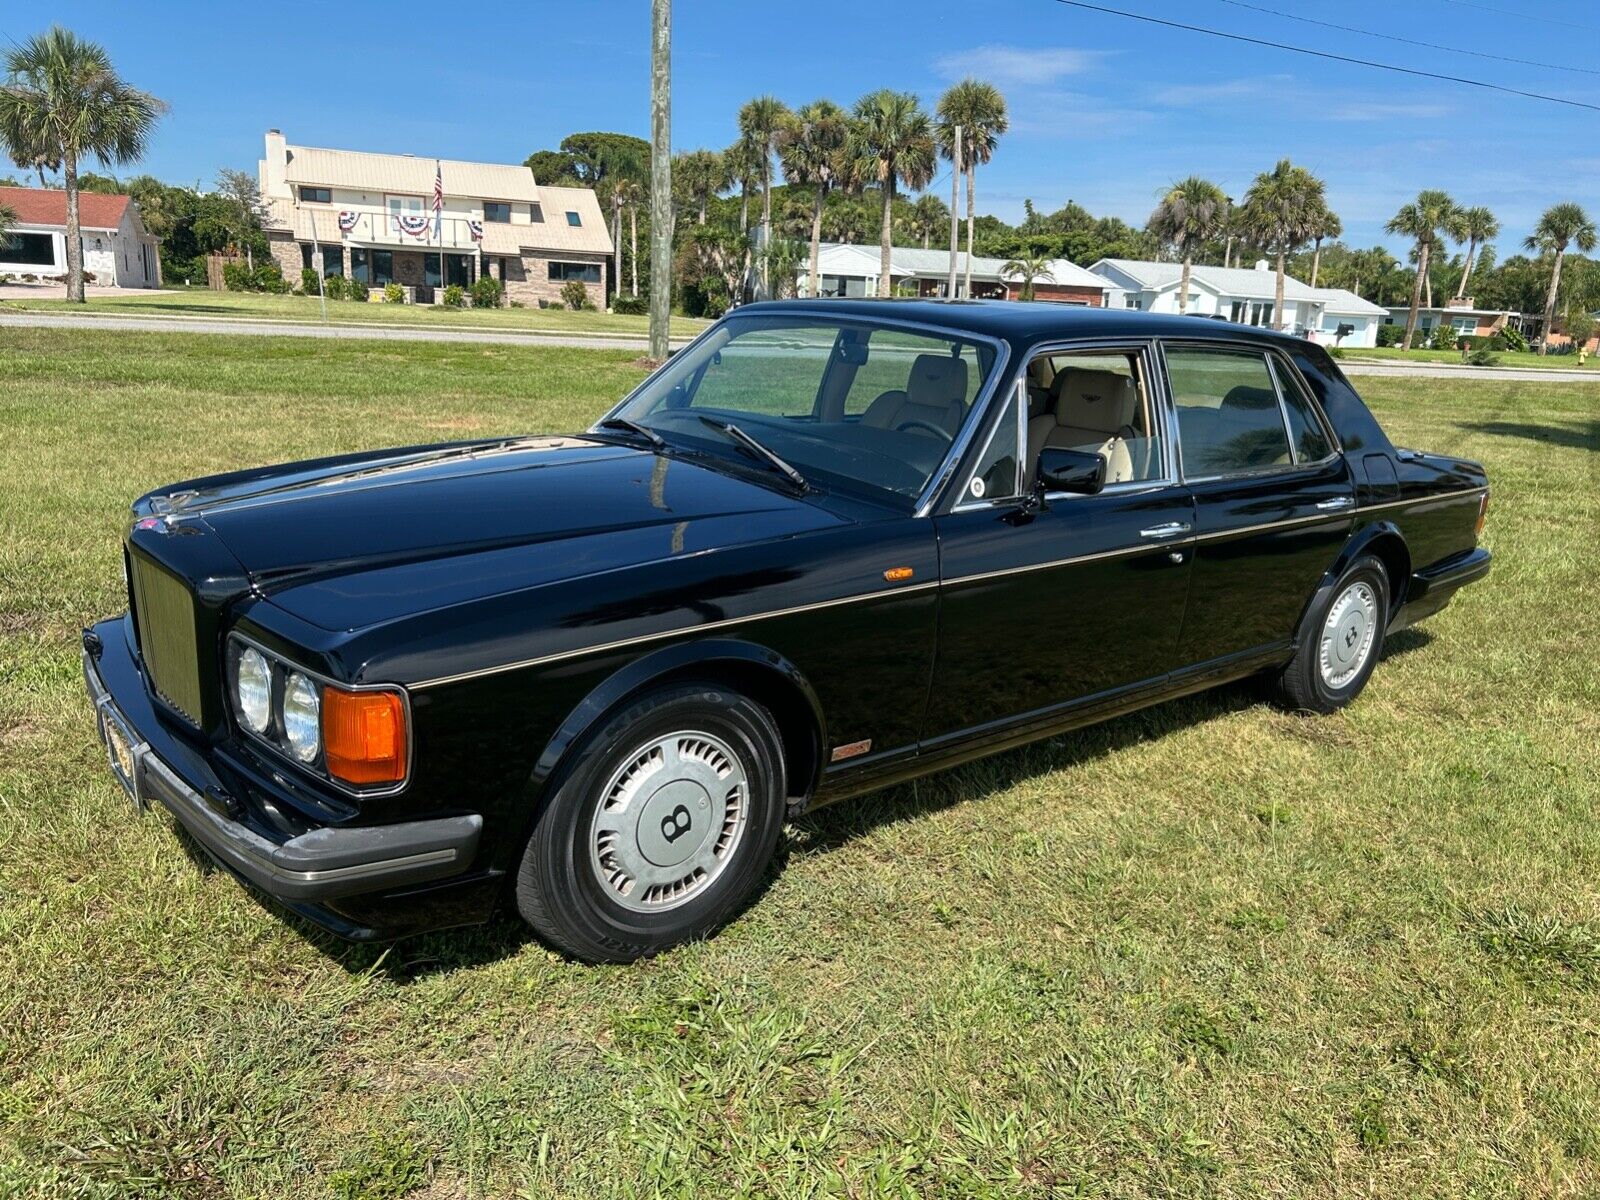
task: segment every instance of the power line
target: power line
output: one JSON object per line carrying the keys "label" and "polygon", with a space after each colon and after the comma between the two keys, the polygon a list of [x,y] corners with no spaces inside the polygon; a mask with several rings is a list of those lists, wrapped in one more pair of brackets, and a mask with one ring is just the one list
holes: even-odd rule
{"label": "power line", "polygon": [[1161,26],[1328,60],[1357,65],[1418,77],[1461,84],[1546,102],[1600,112],[1600,104],[1596,104],[1528,91],[1479,80],[1416,69],[1221,31],[1088,3],[1083,0],[1054,0],[1059,4],[1121,17]]}
{"label": "power line", "polygon": [[1559,26],[1570,30],[1577,29],[1600,32],[1600,26],[1578,24],[1568,21],[1515,11],[1472,2],[1472,0],[1444,0],[1444,2],[1525,21],[1534,21]]}
{"label": "power line", "polygon": [[1521,59],[1412,39],[1397,35],[1355,28],[1246,3],[1242,0],[1221,0],[1222,3],[1256,12],[1348,33],[1387,40],[1428,49],[1514,64],[1583,74],[1600,75],[1600,69],[1575,67]]}

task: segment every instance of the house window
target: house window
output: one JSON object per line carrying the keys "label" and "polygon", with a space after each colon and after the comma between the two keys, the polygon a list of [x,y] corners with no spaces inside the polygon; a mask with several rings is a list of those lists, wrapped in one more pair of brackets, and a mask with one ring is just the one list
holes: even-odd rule
{"label": "house window", "polygon": [[344,250],[342,246],[326,246],[322,246],[323,263],[323,273],[325,277],[344,276]]}
{"label": "house window", "polygon": [[391,229],[399,230],[399,218],[403,216],[417,216],[422,214],[424,210],[422,197],[390,195],[385,198]]}
{"label": "house window", "polygon": [[445,270],[445,284],[466,287],[470,285],[470,276],[469,257],[464,254],[446,254],[444,258]]}
{"label": "house window", "polygon": [[331,203],[331,189],[326,187],[320,187],[300,186],[299,195],[302,202]]}
{"label": "house window", "polygon": [[531,223],[544,223],[544,218],[541,203],[534,202],[529,204],[529,215]]}
{"label": "house window", "polygon": [[581,218],[579,213],[575,211],[567,211],[565,215],[568,226],[579,227],[582,225]]}
{"label": "house window", "polygon": [[510,203],[487,201],[484,204],[484,218],[485,222],[504,223],[509,223],[511,219],[511,208]]}
{"label": "house window", "polygon": [[373,285],[384,285],[393,280],[393,257],[391,251],[352,247],[350,251],[351,259],[351,277],[356,280]]}
{"label": "house window", "polygon": [[1139,310],[1143,307],[1139,296],[1135,294],[1129,294],[1125,296],[1125,308],[1132,310]]}
{"label": "house window", "polygon": [[552,281],[565,281],[576,280],[586,283],[601,283],[600,265],[593,263],[584,263],[549,261],[548,266],[548,278]]}
{"label": "house window", "polygon": [[52,266],[56,265],[52,235],[39,233],[15,233],[6,239],[0,239],[0,260],[10,264]]}

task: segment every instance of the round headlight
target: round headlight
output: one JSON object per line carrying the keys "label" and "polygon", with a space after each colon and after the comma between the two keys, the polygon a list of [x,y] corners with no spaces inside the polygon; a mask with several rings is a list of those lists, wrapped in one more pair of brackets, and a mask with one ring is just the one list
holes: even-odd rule
{"label": "round headlight", "polygon": [[269,724],[271,709],[271,671],[265,657],[253,648],[245,648],[237,660],[235,686],[237,706],[240,718],[249,729],[258,734],[265,732]]}
{"label": "round headlight", "polygon": [[320,687],[301,673],[290,674],[285,689],[283,703],[283,727],[288,746],[294,757],[300,761],[309,763],[316,759],[321,748],[320,707]]}

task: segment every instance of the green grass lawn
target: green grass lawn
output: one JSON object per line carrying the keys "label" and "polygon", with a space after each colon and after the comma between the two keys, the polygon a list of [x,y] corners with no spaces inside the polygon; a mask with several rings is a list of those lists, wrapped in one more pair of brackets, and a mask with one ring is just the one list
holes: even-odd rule
{"label": "green grass lawn", "polygon": [[[1585,364],[1580,364],[1576,354],[1554,354],[1543,356],[1534,351],[1494,351],[1499,360],[1496,366],[1574,370],[1581,369],[1594,370],[1600,380],[1600,359],[1591,355]],[[1398,347],[1381,347],[1377,348],[1346,348],[1342,355],[1349,360],[1368,359],[1460,364],[1463,360],[1460,351],[1414,349],[1406,352]]]}
{"label": "green grass lawn", "polygon": [[639,377],[626,352],[286,340],[12,329],[0,345],[0,956],[0,1197],[1030,1196],[1558,1197],[1600,1193],[1600,590],[1592,555],[1600,519],[1600,386],[1378,379],[1360,382],[1396,441],[1485,460],[1493,482],[1494,574],[1421,629],[1396,637],[1362,700],[1334,718],[1303,719],[1263,706],[1245,686],[1184,700],[815,814],[785,836],[782,871],[749,913],[715,939],[626,969],[573,966],[509,923],[376,949],[345,946],[284,919],[187,854],[164,814],[137,819],[106,771],[81,690],[77,627],[123,606],[116,542],[129,497],[173,478],[275,459],[436,438],[577,427]]}
{"label": "green grass lawn", "polygon": [[[203,288],[152,291],[131,290],[122,295],[93,297],[84,305],[70,305],[63,299],[45,295],[38,299],[0,300],[0,312],[72,312],[137,316],[201,317],[312,322],[322,321],[322,307],[318,297],[210,291]],[[448,309],[441,306],[388,304],[372,302],[328,301],[327,309],[329,322],[429,327],[452,327],[573,333],[648,335],[648,317],[537,308]],[[673,336],[691,336],[709,323],[676,315],[670,324]]]}

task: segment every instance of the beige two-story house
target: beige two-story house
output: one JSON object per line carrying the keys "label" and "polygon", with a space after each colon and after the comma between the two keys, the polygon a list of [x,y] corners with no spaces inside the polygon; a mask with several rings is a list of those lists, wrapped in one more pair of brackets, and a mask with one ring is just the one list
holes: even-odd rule
{"label": "beige two-story house", "polygon": [[[373,287],[399,282],[419,303],[435,299],[445,285],[469,285],[489,274],[503,283],[507,300],[529,305],[558,300],[568,281],[582,281],[594,306],[605,307],[611,239],[593,190],[540,185],[527,167],[290,145],[279,130],[268,130],[259,169],[260,187],[267,213],[264,224],[275,257],[287,278],[295,281],[320,252],[324,272],[358,279]],[[444,195],[436,222],[434,196],[436,177]]]}

